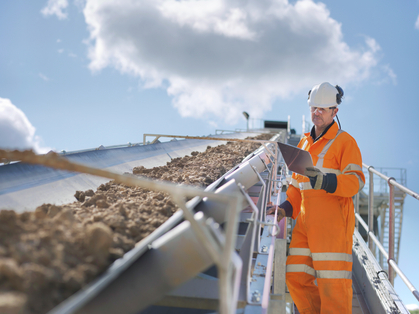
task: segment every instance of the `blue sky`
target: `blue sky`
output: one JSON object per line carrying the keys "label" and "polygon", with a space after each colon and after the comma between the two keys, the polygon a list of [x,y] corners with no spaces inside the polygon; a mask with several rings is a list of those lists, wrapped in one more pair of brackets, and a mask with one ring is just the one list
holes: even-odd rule
{"label": "blue sky", "polygon": [[[0,147],[35,148],[40,152],[83,149],[141,141],[144,133],[188,135],[209,135],[220,129],[246,128],[246,123],[241,112],[248,111],[252,118],[286,120],[290,115],[292,127],[300,134],[303,114],[308,121],[307,91],[314,85],[326,81],[343,86],[345,97],[339,111],[339,118],[343,128],[357,140],[365,163],[377,167],[407,168],[407,187],[419,193],[419,150],[415,136],[418,110],[417,87],[419,80],[419,1],[322,1],[249,0],[245,2],[229,0],[190,1],[160,0],[128,1],[58,0],[0,1],[0,134]],[[416,267],[418,244],[419,202],[407,196],[404,211],[400,265],[415,286],[419,288],[419,274]],[[396,289],[406,304],[419,303],[397,277]]]}

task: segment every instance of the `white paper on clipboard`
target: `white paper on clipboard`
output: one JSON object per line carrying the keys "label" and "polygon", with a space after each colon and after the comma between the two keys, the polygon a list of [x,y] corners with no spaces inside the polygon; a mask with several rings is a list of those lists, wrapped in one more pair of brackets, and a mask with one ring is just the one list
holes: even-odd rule
{"label": "white paper on clipboard", "polygon": [[311,156],[309,152],[301,149],[297,147],[291,145],[278,142],[278,145],[285,162],[290,170],[299,174],[304,175],[304,172],[307,167],[313,167],[313,164]]}

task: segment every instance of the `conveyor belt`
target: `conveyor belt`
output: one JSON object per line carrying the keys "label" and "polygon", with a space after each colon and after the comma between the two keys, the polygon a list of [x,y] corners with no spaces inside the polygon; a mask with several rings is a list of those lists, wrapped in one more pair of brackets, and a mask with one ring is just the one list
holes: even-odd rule
{"label": "conveyor belt", "polygon": [[[37,165],[31,165],[18,163],[0,166],[0,204],[2,209],[13,209],[18,212],[33,210],[38,206],[44,203],[51,203],[59,205],[75,201],[74,194],[76,190],[96,189],[99,185],[108,181],[109,179],[57,170]],[[150,145],[85,151],[85,152],[63,155],[71,161],[118,173],[132,172],[133,167],[141,165],[148,168],[164,165],[173,158],[182,157],[189,154],[193,151],[204,151],[209,146],[216,146],[224,143],[219,141],[205,140],[178,140]],[[258,135],[257,133],[251,134],[234,133],[216,136],[218,137],[233,138],[243,138]]]}

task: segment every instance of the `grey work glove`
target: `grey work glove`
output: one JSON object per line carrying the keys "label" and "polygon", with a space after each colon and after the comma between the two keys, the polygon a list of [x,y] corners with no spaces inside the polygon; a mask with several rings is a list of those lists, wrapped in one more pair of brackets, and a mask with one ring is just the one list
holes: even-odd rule
{"label": "grey work glove", "polygon": [[313,189],[318,190],[322,189],[329,193],[333,193],[336,191],[337,185],[337,179],[336,174],[330,173],[324,174],[320,169],[313,167],[307,167],[304,173],[304,175],[308,177],[310,179],[310,183]]}

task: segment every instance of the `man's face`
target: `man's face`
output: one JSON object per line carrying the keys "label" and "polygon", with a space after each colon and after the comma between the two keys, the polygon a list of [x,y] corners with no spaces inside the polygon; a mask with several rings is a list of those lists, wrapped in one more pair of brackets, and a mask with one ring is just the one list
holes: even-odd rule
{"label": "man's face", "polygon": [[310,107],[311,111],[311,119],[314,125],[318,128],[325,128],[332,123],[332,122],[338,111],[337,107],[332,108],[334,109],[326,108]]}

